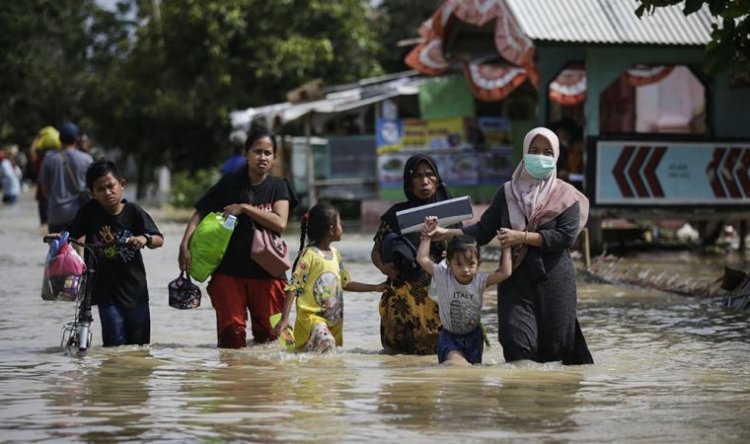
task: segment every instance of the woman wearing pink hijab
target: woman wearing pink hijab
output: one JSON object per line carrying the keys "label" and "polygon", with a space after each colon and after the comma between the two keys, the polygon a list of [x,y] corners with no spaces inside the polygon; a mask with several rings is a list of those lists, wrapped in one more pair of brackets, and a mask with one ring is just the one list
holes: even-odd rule
{"label": "woman wearing pink hijab", "polygon": [[594,363],[579,325],[576,313],[577,307],[576,273],[569,251],[587,221],[589,206],[588,199],[572,186],[556,177],[556,162],[559,156],[559,142],[557,136],[547,128],[539,127],[528,132],[524,138],[523,156],[510,181],[497,191],[490,206],[476,224],[462,229],[437,228],[434,232],[438,238],[462,234],[472,235],[482,246],[497,236],[503,246],[512,246],[513,274],[498,286],[498,334],[506,361],[529,360],[540,362],[560,361],[572,365]]}

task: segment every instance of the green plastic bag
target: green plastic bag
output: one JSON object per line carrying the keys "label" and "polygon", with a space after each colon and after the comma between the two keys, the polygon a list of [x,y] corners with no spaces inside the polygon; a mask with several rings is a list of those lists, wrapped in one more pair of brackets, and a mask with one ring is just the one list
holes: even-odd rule
{"label": "green plastic bag", "polygon": [[189,270],[190,275],[197,281],[202,282],[206,280],[214,271],[220,263],[226,250],[234,228],[236,219],[231,216],[226,220],[221,213],[211,212],[204,217],[198,225],[192,235],[189,245],[189,249],[192,258]]}

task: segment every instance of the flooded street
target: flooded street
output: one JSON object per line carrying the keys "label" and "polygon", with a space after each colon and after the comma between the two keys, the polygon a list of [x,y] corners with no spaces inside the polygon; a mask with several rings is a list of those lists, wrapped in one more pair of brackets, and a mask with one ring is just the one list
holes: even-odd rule
{"label": "flooded street", "polygon": [[[178,275],[177,248],[185,225],[156,219],[167,240],[163,249],[144,252],[151,298],[152,345],[102,349],[99,317],[95,309],[93,347],[85,358],[70,357],[60,349],[61,327],[73,318],[74,303],[44,302],[39,295],[45,252],[34,201],[27,194],[18,206],[0,208],[0,266],[3,278],[0,294],[4,307],[0,315],[0,414],[3,442],[55,441],[92,442],[118,441],[185,442],[205,441],[430,442],[701,442],[744,443],[750,441],[750,314],[723,309],[718,302],[634,289],[579,283],[579,317],[596,365],[566,368],[558,364],[505,365],[496,335],[495,292],[486,295],[483,319],[493,341],[481,366],[457,368],[438,367],[435,356],[383,356],[379,340],[378,293],[346,293],[344,347],[329,355],[283,353],[277,342],[236,351],[216,349],[215,317],[203,284],[203,302],[199,309],[182,311],[167,306],[167,283]],[[369,261],[371,235],[347,232],[338,246],[355,280],[375,283],[383,278]],[[653,259],[655,266],[675,267],[692,276],[719,277],[723,265],[721,256],[708,259],[673,255],[676,264]],[[291,233],[286,239],[296,254],[299,236]]]}

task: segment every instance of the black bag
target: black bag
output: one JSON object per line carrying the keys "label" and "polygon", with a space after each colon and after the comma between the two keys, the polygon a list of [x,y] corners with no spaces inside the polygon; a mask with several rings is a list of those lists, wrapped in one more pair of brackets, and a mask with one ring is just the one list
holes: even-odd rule
{"label": "black bag", "polygon": [[195,284],[192,281],[189,276],[183,270],[179,276],[168,284],[169,302],[170,307],[178,309],[192,309],[200,306],[201,294],[200,288]]}
{"label": "black bag", "polygon": [[416,260],[416,255],[417,249],[409,239],[402,235],[397,233],[391,232],[384,236],[381,246],[381,256],[385,263],[393,263],[399,271],[399,281],[414,281],[419,279],[423,272],[420,266]]}

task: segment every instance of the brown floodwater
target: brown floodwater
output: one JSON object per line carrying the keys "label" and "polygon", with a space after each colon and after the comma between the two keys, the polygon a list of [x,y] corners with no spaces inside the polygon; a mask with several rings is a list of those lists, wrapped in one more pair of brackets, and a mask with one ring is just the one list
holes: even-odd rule
{"label": "brown floodwater", "polygon": [[[637,289],[579,283],[579,317],[596,364],[571,368],[556,364],[505,364],[497,340],[494,290],[486,296],[484,319],[493,340],[482,365],[465,368],[438,366],[434,356],[392,356],[381,354],[377,293],[346,294],[344,344],[334,355],[288,354],[275,343],[234,350],[218,350],[215,346],[215,317],[205,290],[201,308],[183,311],[168,307],[166,284],[177,275],[177,248],[184,225],[156,219],[167,240],[163,249],[145,252],[152,312],[152,345],[102,349],[98,315],[95,310],[93,347],[83,359],[68,355],[59,348],[62,325],[72,319],[74,304],[42,301],[39,292],[46,247],[42,242],[33,200],[27,196],[18,206],[0,208],[0,300],[5,305],[0,315],[0,417],[3,442],[58,441],[89,442],[112,441],[243,441],[266,442],[308,441],[369,442],[499,441],[510,442],[749,442],[750,434],[750,332],[747,313],[728,310],[718,302]],[[708,279],[719,275],[725,257],[701,258],[684,253],[628,259],[635,265],[679,272]],[[347,233],[338,245],[355,280],[377,283],[382,277],[369,262],[370,234]],[[287,238],[296,252],[298,237]]]}

